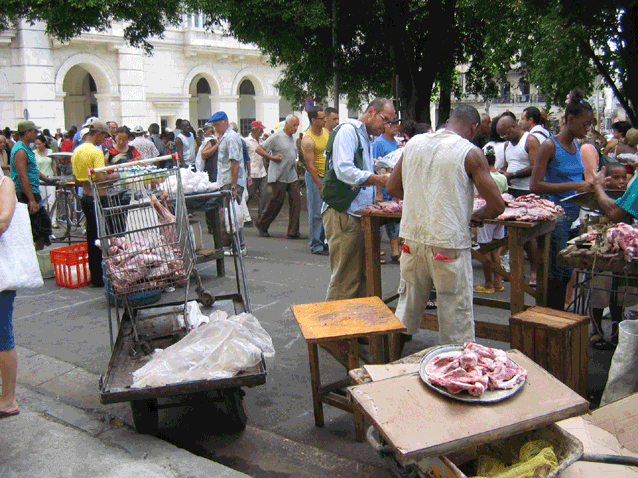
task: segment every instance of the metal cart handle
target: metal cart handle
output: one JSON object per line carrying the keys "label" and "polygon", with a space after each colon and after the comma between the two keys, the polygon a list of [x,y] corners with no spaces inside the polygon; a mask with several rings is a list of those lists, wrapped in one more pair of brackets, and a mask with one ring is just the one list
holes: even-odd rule
{"label": "metal cart handle", "polygon": [[96,168],[89,169],[90,176],[95,173],[110,171],[118,169],[127,168],[138,165],[143,165],[148,163],[152,163],[161,161],[173,159],[177,159],[177,153],[170,155],[166,155],[153,158],[144,159],[131,162],[122,163],[115,165],[107,166]]}

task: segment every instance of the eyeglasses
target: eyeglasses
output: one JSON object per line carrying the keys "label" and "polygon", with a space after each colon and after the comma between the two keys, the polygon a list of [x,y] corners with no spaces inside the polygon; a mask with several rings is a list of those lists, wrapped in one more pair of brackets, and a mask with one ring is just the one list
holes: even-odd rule
{"label": "eyeglasses", "polygon": [[384,124],[391,124],[397,120],[390,120],[386,118],[383,114],[379,114],[382,119]]}

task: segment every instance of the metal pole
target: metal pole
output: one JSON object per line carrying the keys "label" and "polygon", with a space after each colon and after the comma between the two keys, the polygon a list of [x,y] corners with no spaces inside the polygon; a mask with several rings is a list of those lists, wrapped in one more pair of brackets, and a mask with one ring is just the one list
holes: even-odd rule
{"label": "metal pole", "polygon": [[334,73],[333,80],[334,102],[334,108],[339,110],[339,87],[337,69],[336,55],[337,49],[337,32],[336,28],[337,16],[336,0],[333,0],[332,5],[332,33],[333,59],[333,69]]}

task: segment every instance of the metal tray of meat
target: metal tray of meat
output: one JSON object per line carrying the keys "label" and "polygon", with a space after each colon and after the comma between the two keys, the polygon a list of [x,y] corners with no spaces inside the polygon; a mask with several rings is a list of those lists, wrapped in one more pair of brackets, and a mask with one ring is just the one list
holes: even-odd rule
{"label": "metal tray of meat", "polygon": [[[590,192],[580,193],[570,196],[561,200],[560,202],[565,202],[579,206],[586,210],[599,212],[600,208],[596,199],[595,193],[591,190]],[[625,190],[609,189],[604,191],[611,198],[615,200],[621,197],[626,192]]]}
{"label": "metal tray of meat", "polygon": [[[469,403],[483,404],[500,402],[512,396],[521,390],[525,384],[526,379],[516,385],[512,389],[504,390],[487,390],[479,397],[475,397],[464,391],[455,394],[450,392],[443,387],[429,383],[429,375],[426,370],[427,364],[436,357],[441,356],[454,356],[462,354],[464,346],[459,344],[452,344],[440,346],[432,350],[423,357],[420,363],[419,372],[421,378],[425,384],[437,392],[453,399]],[[511,362],[517,367],[518,365],[515,361],[510,358]]]}

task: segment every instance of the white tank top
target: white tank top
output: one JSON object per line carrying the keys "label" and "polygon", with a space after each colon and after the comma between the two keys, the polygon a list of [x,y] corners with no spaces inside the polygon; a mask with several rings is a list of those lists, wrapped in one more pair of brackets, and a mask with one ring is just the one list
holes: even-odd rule
{"label": "white tank top", "polygon": [[192,133],[188,136],[185,136],[182,132],[178,136],[182,142],[182,152],[184,160],[187,165],[195,165],[196,153],[196,144],[194,136]]}
{"label": "white tank top", "polygon": [[466,249],[471,247],[471,239],[469,223],[473,209],[473,183],[465,169],[465,157],[475,147],[471,142],[452,132],[440,131],[434,133],[420,134],[413,137],[404,148],[402,167],[402,178],[404,194],[403,211],[401,223],[401,237],[428,245],[456,249]]}
{"label": "white tank top", "polygon": [[[508,165],[507,172],[514,173],[530,166],[529,156],[525,148],[526,143],[529,133],[525,131],[518,143],[514,145],[510,142],[505,155]],[[524,190],[530,190],[530,186],[531,176],[520,178],[514,178],[509,182],[512,188]]]}

